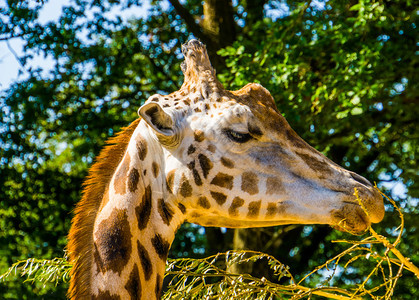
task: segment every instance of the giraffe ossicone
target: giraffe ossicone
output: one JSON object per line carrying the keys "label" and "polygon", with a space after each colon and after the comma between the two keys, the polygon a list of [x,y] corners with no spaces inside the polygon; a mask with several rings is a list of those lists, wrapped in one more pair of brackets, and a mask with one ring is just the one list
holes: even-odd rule
{"label": "giraffe ossicone", "polygon": [[[73,266],[69,292],[70,299],[155,299],[160,297],[167,255],[176,231],[183,222],[188,221],[202,225],[235,228],[271,226],[285,224],[327,224],[345,227],[354,231],[364,231],[371,222],[379,222],[385,213],[382,198],[366,179],[337,165],[303,141],[292,129],[278,110],[270,93],[260,85],[251,83],[236,91],[226,91],[217,79],[208,57],[205,46],[197,40],[191,40],[181,48],[186,60],[182,67],[185,77],[184,83],[179,90],[168,95],[152,95],[139,110],[140,118],[110,141],[90,170],[81,201],[77,205],[69,236],[68,250]],[[352,194],[357,189],[366,213]]]}

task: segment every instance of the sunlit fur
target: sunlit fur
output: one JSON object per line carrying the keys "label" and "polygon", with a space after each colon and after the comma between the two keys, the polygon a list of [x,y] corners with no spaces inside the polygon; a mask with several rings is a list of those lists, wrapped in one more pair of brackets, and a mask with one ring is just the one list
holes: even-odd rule
{"label": "sunlit fur", "polygon": [[[122,299],[128,298],[155,299],[160,297],[166,258],[177,229],[185,220],[206,226],[231,227],[255,227],[285,224],[326,224],[342,226],[354,231],[362,231],[372,222],[379,222],[384,214],[382,198],[366,179],[337,165],[310,146],[297,135],[279,112],[269,91],[259,84],[251,83],[237,91],[226,91],[216,77],[203,44],[194,39],[182,48],[186,64],[182,69],[186,78],[180,90],[167,95],[152,95],[139,110],[140,120],[136,121],[110,142],[100,155],[89,173],[82,199],[77,206],[69,236],[68,250],[74,266],[68,295],[73,299],[89,297],[101,299],[107,298]],[[354,188],[358,188],[366,214],[353,195]]]}
{"label": "sunlit fur", "polygon": [[110,138],[107,142],[107,146],[103,148],[96,160],[96,162],[91,168],[84,184],[83,194],[82,198],[77,205],[74,212],[75,216],[73,219],[71,229],[68,236],[68,244],[67,248],[70,261],[74,263],[71,273],[72,278],[68,292],[69,299],[79,299],[86,296],[90,293],[90,277],[93,259],[92,255],[93,245],[93,237],[92,232],[97,213],[101,204],[104,193],[114,173],[124,154],[132,134],[139,123],[141,119],[137,119],[124,129],[117,136]]}

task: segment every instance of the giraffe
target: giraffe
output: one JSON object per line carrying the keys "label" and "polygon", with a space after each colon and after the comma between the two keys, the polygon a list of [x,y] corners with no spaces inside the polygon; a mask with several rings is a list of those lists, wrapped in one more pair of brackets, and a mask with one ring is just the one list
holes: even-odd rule
{"label": "giraffe", "polygon": [[[207,226],[238,228],[271,226],[285,224],[328,224],[362,232],[373,222],[379,222],[384,216],[383,198],[366,179],[337,165],[310,146],[297,135],[277,109],[271,94],[259,84],[251,83],[236,91],[226,91],[217,79],[208,57],[205,45],[196,40],[191,40],[181,47],[185,60],[181,67],[186,79],[180,89],[168,95],[153,94],[138,110],[139,118],[110,141],[98,157],[88,176],[81,201],[77,204],[69,235],[68,249],[70,260],[74,263],[68,296],[72,299],[156,299],[160,297],[167,255],[178,228],[185,221]],[[353,195],[354,188],[358,189],[366,214]]]}

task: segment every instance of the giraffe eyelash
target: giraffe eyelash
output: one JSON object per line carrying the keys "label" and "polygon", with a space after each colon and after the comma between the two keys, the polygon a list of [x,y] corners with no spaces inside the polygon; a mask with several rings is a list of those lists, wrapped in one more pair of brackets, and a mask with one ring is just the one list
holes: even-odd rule
{"label": "giraffe eyelash", "polygon": [[252,136],[248,133],[243,133],[235,131],[231,129],[225,129],[224,132],[229,139],[235,142],[240,143],[244,143],[252,139]]}

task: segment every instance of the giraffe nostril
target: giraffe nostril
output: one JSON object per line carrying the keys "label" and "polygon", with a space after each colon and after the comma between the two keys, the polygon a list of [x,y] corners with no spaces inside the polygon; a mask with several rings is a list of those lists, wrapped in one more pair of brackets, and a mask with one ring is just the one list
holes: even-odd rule
{"label": "giraffe nostril", "polygon": [[358,182],[365,186],[369,187],[373,185],[368,181],[368,180],[361,176],[355,173],[353,173],[351,172],[350,174],[353,179]]}

